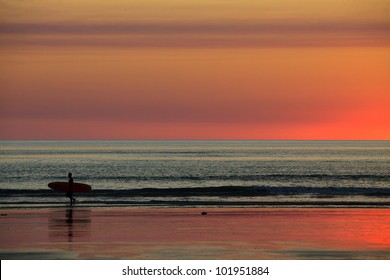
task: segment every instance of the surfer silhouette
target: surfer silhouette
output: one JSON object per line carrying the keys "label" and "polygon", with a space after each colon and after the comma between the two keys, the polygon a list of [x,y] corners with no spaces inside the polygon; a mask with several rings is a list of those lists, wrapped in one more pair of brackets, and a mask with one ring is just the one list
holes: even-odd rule
{"label": "surfer silhouette", "polygon": [[76,200],[73,196],[73,180],[72,173],[68,173],[68,178],[69,188],[67,192],[66,193],[66,198],[67,196],[70,200],[70,203],[71,207]]}

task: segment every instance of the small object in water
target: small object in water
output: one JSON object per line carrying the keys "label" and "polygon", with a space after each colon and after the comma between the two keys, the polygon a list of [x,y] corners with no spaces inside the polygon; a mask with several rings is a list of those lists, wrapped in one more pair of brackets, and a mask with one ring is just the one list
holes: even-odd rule
{"label": "small object in water", "polygon": [[200,213],[203,215],[207,215],[207,212],[204,211]]}

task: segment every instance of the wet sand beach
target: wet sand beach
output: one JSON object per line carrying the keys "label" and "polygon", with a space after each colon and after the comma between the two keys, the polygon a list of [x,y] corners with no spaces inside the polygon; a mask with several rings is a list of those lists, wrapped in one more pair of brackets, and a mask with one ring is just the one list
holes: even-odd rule
{"label": "wet sand beach", "polygon": [[330,259],[390,259],[390,209],[290,208],[177,208],[81,208],[77,207],[71,208],[41,209],[31,210],[2,210],[0,218],[0,259],[161,259]]}

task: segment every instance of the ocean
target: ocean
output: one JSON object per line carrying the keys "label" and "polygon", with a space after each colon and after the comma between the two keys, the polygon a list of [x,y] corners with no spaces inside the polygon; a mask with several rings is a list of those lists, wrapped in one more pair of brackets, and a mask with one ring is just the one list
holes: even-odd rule
{"label": "ocean", "polygon": [[47,188],[48,183],[55,181],[67,181],[67,173],[73,173],[74,181],[90,184],[93,191],[83,194],[74,194],[77,200],[76,207],[259,207],[357,207],[390,208],[390,141],[0,141],[0,208],[51,208],[68,206],[69,200],[64,194]]}

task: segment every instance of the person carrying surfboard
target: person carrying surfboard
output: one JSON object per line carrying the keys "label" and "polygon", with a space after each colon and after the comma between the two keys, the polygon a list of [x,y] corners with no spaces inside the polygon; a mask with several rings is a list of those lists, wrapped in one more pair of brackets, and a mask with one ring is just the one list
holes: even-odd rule
{"label": "person carrying surfboard", "polygon": [[77,200],[73,198],[73,193],[83,193],[90,192],[92,188],[91,187],[91,186],[87,184],[79,183],[73,181],[73,178],[71,173],[69,173],[68,176],[68,181],[66,182],[52,182],[48,184],[48,187],[56,191],[63,192],[64,192],[66,196],[70,199],[71,205],[71,207],[74,202]]}
{"label": "person carrying surfboard", "polygon": [[69,188],[67,192],[66,191],[66,195],[70,200],[70,205],[74,205],[73,204],[76,200],[73,196],[73,180],[72,173],[68,173],[68,178]]}

